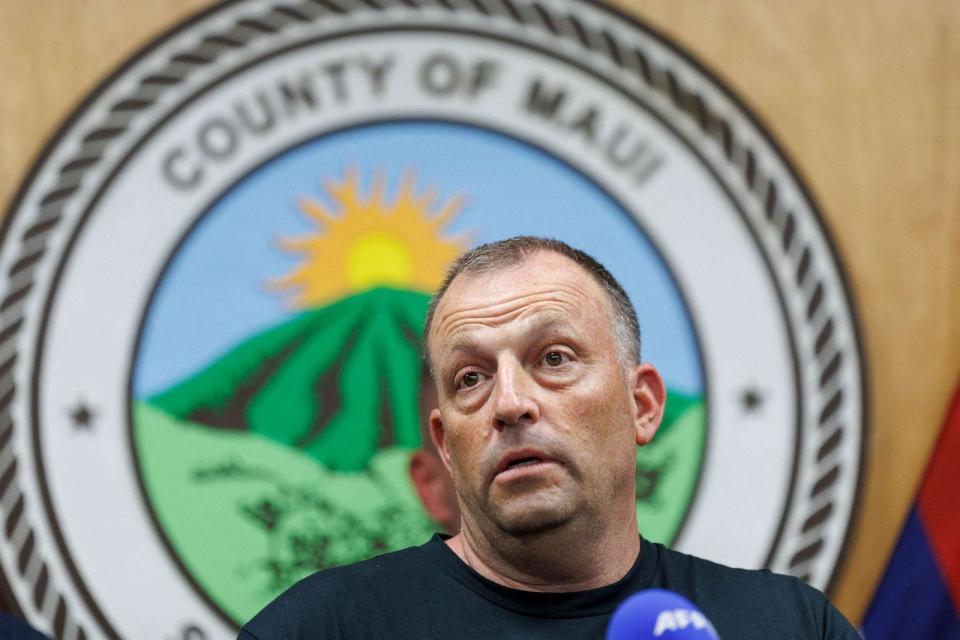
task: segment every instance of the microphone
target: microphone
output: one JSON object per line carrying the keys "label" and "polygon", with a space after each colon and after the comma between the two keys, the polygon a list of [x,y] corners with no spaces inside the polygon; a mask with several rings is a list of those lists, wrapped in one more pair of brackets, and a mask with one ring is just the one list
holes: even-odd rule
{"label": "microphone", "polygon": [[674,640],[719,640],[719,636],[711,623],[698,608],[685,598],[671,591],[662,589],[650,589],[636,593],[624,601],[614,612],[607,628],[606,640],[647,640],[651,639]]}

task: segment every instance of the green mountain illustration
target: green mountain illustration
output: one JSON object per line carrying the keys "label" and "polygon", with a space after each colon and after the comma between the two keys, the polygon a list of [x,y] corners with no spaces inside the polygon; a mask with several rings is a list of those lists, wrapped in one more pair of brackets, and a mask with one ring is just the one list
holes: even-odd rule
{"label": "green mountain illustration", "polygon": [[217,429],[252,433],[300,450],[333,471],[358,471],[363,469],[378,449],[393,446],[416,448],[420,442],[417,401],[420,372],[420,341],[429,297],[422,293],[386,288],[376,288],[300,314],[290,320],[247,339],[202,370],[148,400],[151,405],[178,419]]}

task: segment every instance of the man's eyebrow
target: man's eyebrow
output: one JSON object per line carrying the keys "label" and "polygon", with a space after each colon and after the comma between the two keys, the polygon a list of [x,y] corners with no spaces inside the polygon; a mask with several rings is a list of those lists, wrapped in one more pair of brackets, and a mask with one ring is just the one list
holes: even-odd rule
{"label": "man's eyebrow", "polygon": [[444,342],[445,347],[455,350],[464,350],[469,351],[475,344],[473,337],[473,332],[469,330],[461,330],[448,337]]}
{"label": "man's eyebrow", "polygon": [[559,325],[570,326],[570,319],[568,315],[556,309],[546,309],[536,315],[531,323],[530,330],[542,330],[552,328]]}

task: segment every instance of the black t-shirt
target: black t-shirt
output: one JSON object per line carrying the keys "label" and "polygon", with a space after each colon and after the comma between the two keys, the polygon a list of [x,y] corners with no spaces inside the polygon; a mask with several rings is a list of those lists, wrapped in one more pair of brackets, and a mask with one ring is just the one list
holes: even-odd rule
{"label": "black t-shirt", "polygon": [[484,578],[463,563],[438,535],[428,543],[348,566],[323,571],[302,580],[272,602],[240,631],[239,640],[334,639],[381,638],[402,639],[585,638],[603,638],[611,614],[626,597],[645,588],[664,588],[683,595],[695,603],[713,624],[723,640],[817,639],[852,640],[859,637],[850,625],[822,594],[797,579],[762,571],[733,569],[667,549],[661,545],[642,540],[640,555],[628,574],[614,584],[593,590],[563,593],[544,593],[510,589]]}

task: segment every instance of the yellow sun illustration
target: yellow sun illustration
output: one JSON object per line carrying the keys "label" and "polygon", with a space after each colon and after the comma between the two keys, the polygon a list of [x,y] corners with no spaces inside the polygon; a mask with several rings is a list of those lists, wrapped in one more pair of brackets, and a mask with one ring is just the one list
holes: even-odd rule
{"label": "yellow sun illustration", "polygon": [[388,286],[430,293],[439,286],[449,264],[464,251],[467,241],[465,237],[443,238],[440,230],[463,206],[463,197],[456,196],[436,207],[436,191],[429,189],[419,195],[415,190],[415,177],[412,173],[404,176],[394,200],[387,202],[385,180],[382,174],[375,176],[369,196],[360,193],[359,176],[356,168],[350,168],[341,184],[329,181],[324,185],[337,211],[331,211],[318,201],[304,197],[299,204],[301,211],[320,228],[318,232],[303,237],[280,240],[283,249],[303,256],[303,262],[289,274],[271,283],[272,289],[293,290],[292,305],[301,308],[314,306],[378,286]]}

